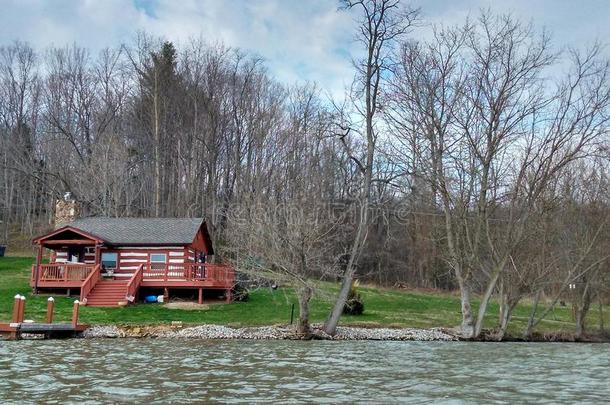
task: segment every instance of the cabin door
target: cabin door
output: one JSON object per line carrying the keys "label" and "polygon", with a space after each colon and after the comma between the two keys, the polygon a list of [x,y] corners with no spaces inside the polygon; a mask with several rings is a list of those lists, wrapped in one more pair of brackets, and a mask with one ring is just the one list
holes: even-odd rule
{"label": "cabin door", "polygon": [[70,262],[77,262],[84,263],[85,250],[84,246],[72,246],[68,248],[68,256],[67,260]]}

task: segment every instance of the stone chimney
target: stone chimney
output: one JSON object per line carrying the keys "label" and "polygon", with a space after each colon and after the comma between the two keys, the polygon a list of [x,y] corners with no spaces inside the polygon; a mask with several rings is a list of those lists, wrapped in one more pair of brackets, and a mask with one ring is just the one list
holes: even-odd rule
{"label": "stone chimney", "polygon": [[78,204],[70,192],[66,192],[62,199],[57,200],[55,208],[55,221],[54,225],[55,229],[61,228],[62,227],[78,218],[79,214],[79,208]]}

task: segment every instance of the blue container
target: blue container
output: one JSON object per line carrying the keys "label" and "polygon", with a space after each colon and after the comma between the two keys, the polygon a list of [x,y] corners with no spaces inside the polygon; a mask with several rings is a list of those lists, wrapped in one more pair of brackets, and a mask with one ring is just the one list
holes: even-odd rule
{"label": "blue container", "polygon": [[146,296],[144,300],[147,303],[153,303],[157,302],[157,296],[152,295],[150,296]]}

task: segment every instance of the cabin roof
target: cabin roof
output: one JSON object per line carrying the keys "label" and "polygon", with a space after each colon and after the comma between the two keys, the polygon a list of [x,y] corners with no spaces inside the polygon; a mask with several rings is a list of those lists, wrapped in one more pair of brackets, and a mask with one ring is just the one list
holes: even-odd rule
{"label": "cabin roof", "polygon": [[205,221],[201,218],[121,218],[99,217],[88,217],[76,220],[66,225],[83,231],[96,236],[113,245],[184,245],[191,244]]}

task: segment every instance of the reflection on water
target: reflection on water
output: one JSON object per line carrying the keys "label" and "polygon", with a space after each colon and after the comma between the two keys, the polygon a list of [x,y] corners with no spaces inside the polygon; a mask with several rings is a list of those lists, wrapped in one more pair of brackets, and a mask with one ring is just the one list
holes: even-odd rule
{"label": "reflection on water", "polygon": [[385,403],[415,401],[495,402],[542,401],[546,402],[605,401],[610,397],[610,344],[550,344],[427,342],[214,341],[146,339],[88,340],[0,342],[0,402],[86,402],[90,403],[129,402],[269,402],[366,402]]}

